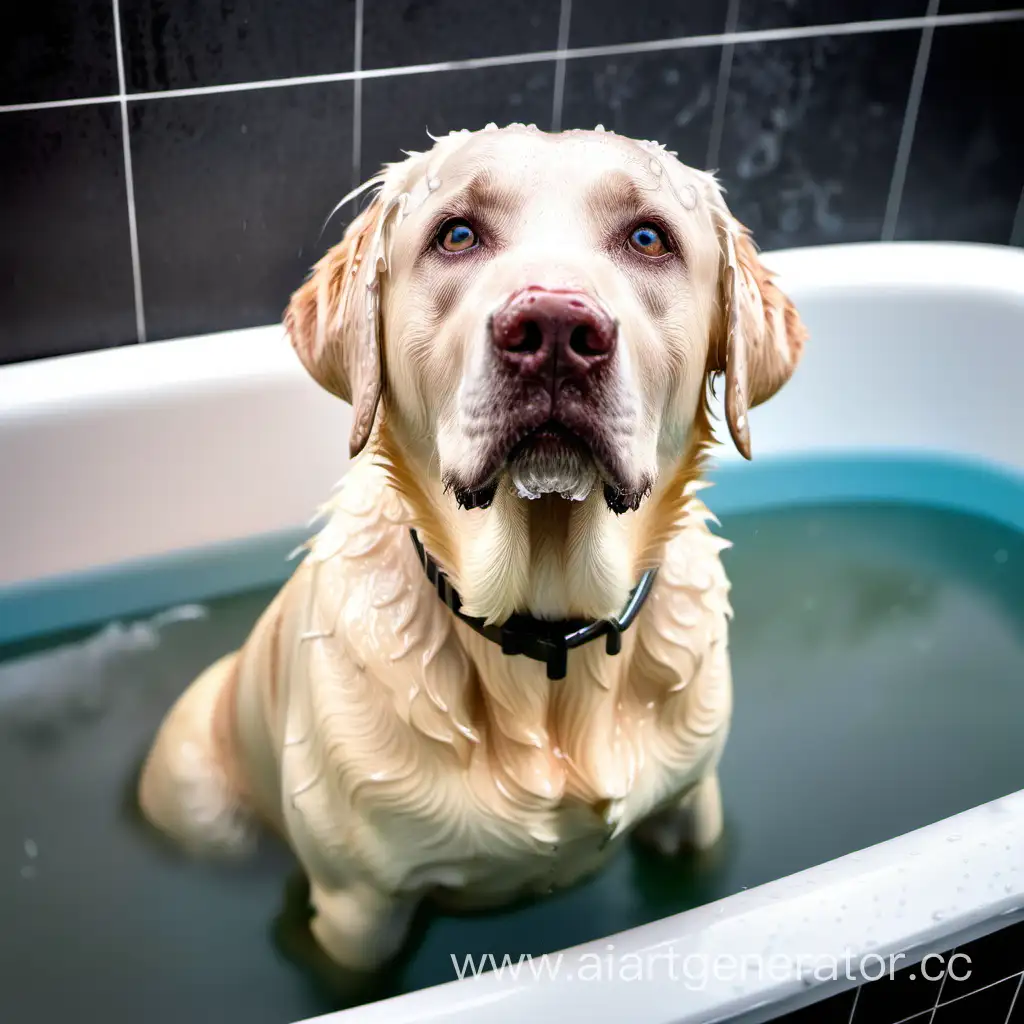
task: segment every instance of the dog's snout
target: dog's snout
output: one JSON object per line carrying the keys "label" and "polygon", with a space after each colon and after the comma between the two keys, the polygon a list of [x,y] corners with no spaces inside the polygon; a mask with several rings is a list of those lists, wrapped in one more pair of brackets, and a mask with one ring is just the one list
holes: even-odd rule
{"label": "dog's snout", "polygon": [[547,373],[555,366],[558,376],[582,376],[610,358],[615,349],[617,330],[615,322],[584,292],[572,290],[553,290],[532,287],[516,292],[491,318],[491,339],[496,355],[513,370],[524,375]]}

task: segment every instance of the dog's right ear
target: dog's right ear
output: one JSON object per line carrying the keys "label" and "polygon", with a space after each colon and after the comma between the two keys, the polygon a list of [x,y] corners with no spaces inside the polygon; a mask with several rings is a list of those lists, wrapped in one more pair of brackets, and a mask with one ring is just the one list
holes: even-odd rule
{"label": "dog's right ear", "polygon": [[364,448],[370,436],[382,392],[382,367],[379,301],[380,279],[386,269],[383,248],[384,205],[379,195],[349,226],[342,240],[319,261],[303,285],[293,295],[284,316],[284,326],[294,349],[310,375],[323,387],[351,404],[354,409],[349,451],[353,457]]}

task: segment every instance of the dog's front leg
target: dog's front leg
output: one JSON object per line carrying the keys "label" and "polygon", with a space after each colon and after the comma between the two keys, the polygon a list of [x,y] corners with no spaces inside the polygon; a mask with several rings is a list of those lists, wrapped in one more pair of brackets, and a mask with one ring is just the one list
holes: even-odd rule
{"label": "dog's front leg", "polygon": [[721,835],[723,828],[723,815],[721,795],[717,772],[713,770],[685,792],[677,802],[653,814],[638,825],[635,831],[636,838],[666,856],[673,856],[685,849],[704,850],[714,845]]}
{"label": "dog's front leg", "polygon": [[325,952],[337,963],[352,970],[372,971],[396,955],[404,943],[416,905],[416,900],[395,898],[364,882],[357,882],[342,888],[327,888],[311,880],[310,899],[315,913],[310,925],[312,933]]}

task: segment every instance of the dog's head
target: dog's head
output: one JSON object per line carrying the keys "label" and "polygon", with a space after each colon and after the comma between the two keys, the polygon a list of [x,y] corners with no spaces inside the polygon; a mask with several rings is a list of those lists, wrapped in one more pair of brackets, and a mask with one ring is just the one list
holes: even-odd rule
{"label": "dog's head", "polygon": [[[741,452],[750,457],[748,408],[768,399],[789,378],[800,356],[805,333],[791,304],[773,285],[743,227],[730,215],[714,177],[685,166],[660,146],[598,131],[550,135],[522,126],[453,134],[378,175],[374,199],[293,298],[285,319],[293,345],[313,377],[354,406],[351,452],[365,447],[377,418],[386,422],[391,451],[437,500],[433,513],[468,538],[450,569],[471,592],[482,573],[496,595],[476,597],[477,610],[494,619],[524,605],[550,613],[591,603],[571,597],[551,603],[530,599],[530,566],[537,570],[530,516],[564,521],[564,547],[588,548],[595,531],[612,543],[615,517],[650,504],[706,430],[705,389],[710,374],[725,372],[728,429]],[[606,614],[630,586],[643,543],[629,529],[623,557],[605,553],[605,592],[592,603]]]}

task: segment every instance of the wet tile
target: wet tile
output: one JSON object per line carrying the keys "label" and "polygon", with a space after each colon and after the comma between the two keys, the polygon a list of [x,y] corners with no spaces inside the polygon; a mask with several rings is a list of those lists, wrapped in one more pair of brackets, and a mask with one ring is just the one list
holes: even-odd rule
{"label": "wet tile", "polygon": [[391,0],[375,3],[368,1],[364,7],[363,66],[369,68],[403,66],[478,57],[551,50],[557,47],[560,4],[555,0],[518,0],[515,4],[485,3],[478,0]]}
{"label": "wet tile", "polygon": [[321,235],[321,228],[337,200],[351,187],[352,84],[340,83],[149,101],[131,107],[132,146],[141,260],[149,337],[155,339],[278,322],[288,299],[315,260],[341,235],[337,222]]}
{"label": "wet tile", "polygon": [[554,71],[552,62],[367,79],[363,84],[363,109],[362,174],[364,178],[377,171],[384,162],[400,159],[402,150],[422,150],[431,144],[426,132],[436,136],[460,129],[478,129],[493,121],[501,125],[512,122],[535,123],[541,128],[547,128],[551,121]]}
{"label": "wet tile", "polygon": [[703,168],[706,161],[720,55],[719,47],[668,52],[579,59],[567,61],[562,128],[592,128],[598,123],[615,132],[637,138],[657,140],[676,152],[685,163]]}
{"label": "wet tile", "polygon": [[926,14],[928,0],[740,0],[738,26],[741,30],[820,25],[919,16]]}
{"label": "wet tile", "polygon": [[114,104],[0,114],[0,280],[0,363],[113,346],[136,340],[133,291],[119,107]]}
{"label": "wet tile", "polygon": [[584,0],[573,5],[569,37],[571,47],[628,43],[718,33],[724,30],[728,4],[723,0],[688,0],[684,3],[671,3],[664,0],[631,0],[627,3],[617,0]]}
{"label": "wet tile", "polygon": [[191,87],[350,71],[354,58],[355,0],[233,0],[229,3],[207,3],[200,0],[120,0],[128,91],[144,91]]}
{"label": "wet tile", "polygon": [[0,105],[108,95],[118,92],[112,9],[110,0],[84,0],[78,3],[59,0],[25,3],[9,0],[0,11]]}
{"label": "wet tile", "polygon": [[1024,20],[1007,24],[946,27],[935,31],[897,224],[898,239],[949,240],[1008,243],[1024,180],[1024,135],[1022,131],[1020,54],[1024,46]]}
{"label": "wet tile", "polygon": [[875,239],[879,238],[920,35],[919,31],[895,31],[875,35],[837,36],[738,45],[734,52],[719,163],[720,174],[733,212],[752,229],[762,248]]}

